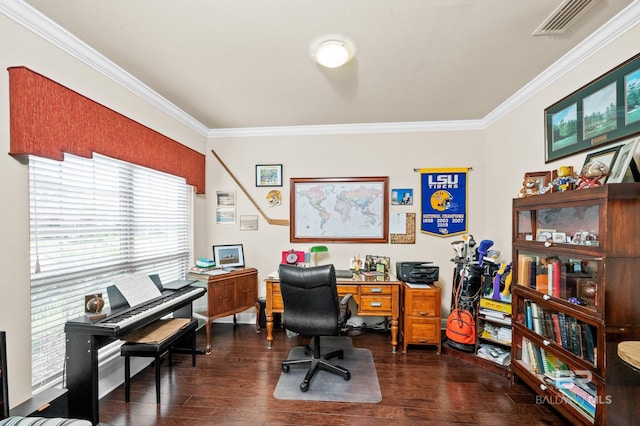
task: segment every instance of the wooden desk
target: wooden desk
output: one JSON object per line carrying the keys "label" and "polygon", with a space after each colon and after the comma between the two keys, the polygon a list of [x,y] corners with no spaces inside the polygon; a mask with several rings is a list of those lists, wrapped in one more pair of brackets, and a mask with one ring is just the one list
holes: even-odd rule
{"label": "wooden desk", "polygon": [[199,311],[195,305],[193,310],[206,318],[206,324],[207,344],[205,349],[206,353],[210,353],[212,344],[211,323],[213,319],[226,316],[233,315],[253,307],[258,307],[258,287],[257,270],[254,268],[242,268],[225,274],[203,276],[203,274],[195,274],[189,273],[188,277],[199,279],[202,285],[206,285],[207,291],[207,304],[206,311]]}
{"label": "wooden desk", "polygon": [[[400,308],[400,290],[402,283],[393,276],[365,277],[356,274],[352,279],[337,278],[337,288],[340,298],[351,293],[358,307],[357,314],[361,316],[378,316],[391,318],[391,338],[392,352],[396,354]],[[266,322],[268,347],[271,348],[273,339],[273,313],[284,313],[284,308],[278,279],[268,279],[266,281]]]}

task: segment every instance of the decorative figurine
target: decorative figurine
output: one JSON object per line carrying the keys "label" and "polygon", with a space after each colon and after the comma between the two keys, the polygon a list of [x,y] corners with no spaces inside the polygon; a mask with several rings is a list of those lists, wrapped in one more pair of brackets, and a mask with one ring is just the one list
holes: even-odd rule
{"label": "decorative figurine", "polygon": [[592,161],[584,165],[579,176],[579,183],[577,189],[583,189],[592,188],[598,186],[602,186],[600,180],[604,178],[609,175],[609,167],[601,161]]}
{"label": "decorative figurine", "polygon": [[523,186],[520,191],[518,195],[519,198],[529,197],[531,196],[538,195],[539,191],[539,184],[538,180],[534,177],[525,177],[523,181]]}

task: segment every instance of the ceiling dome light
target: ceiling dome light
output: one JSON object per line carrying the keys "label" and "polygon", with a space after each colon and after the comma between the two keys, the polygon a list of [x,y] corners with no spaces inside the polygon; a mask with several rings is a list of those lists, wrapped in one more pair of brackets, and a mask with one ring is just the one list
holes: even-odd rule
{"label": "ceiling dome light", "polygon": [[313,59],[319,64],[328,68],[336,68],[341,66],[350,61],[353,55],[352,49],[346,42],[338,40],[328,40],[321,43],[317,46],[312,54]]}

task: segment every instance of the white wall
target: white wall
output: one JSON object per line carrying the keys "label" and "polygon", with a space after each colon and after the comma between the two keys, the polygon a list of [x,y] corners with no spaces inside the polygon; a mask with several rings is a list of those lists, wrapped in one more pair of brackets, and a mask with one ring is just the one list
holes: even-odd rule
{"label": "white wall", "polygon": [[[413,169],[432,167],[473,167],[468,176],[469,184],[468,204],[469,218],[468,229],[478,241],[492,238],[490,230],[485,229],[484,213],[486,204],[485,179],[487,167],[483,159],[485,142],[482,131],[456,131],[451,132],[270,137],[253,137],[209,140],[207,163],[207,187],[210,195],[207,200],[208,242],[207,250],[197,256],[211,256],[211,245],[244,243],[246,263],[259,269],[260,295],[265,291],[263,281],[269,273],[277,269],[283,250],[309,248],[313,243],[290,243],[289,227],[269,224],[259,216],[259,231],[239,231],[239,224],[215,224],[216,201],[214,192],[232,190],[237,192],[237,215],[260,215],[256,209],[209,150],[213,148],[270,219],[289,219],[289,179],[304,177],[341,177],[388,176],[390,188],[414,188],[414,203],[410,206],[390,206],[390,212],[414,212],[418,223],[421,214],[420,175]],[[440,282],[443,287],[443,309],[449,310],[449,295],[453,264],[450,260],[454,254],[451,244],[458,236],[444,238],[421,233],[417,222],[416,244],[378,244],[328,243],[329,255],[323,255],[319,263],[334,263],[338,269],[348,269],[350,257],[369,254],[389,256],[393,265],[398,261],[433,261],[441,270]],[[282,205],[271,208],[267,206],[266,194],[273,188],[255,187],[255,164],[283,164],[283,174]],[[508,246],[501,249],[508,253]]]}
{"label": "white wall", "polygon": [[[27,166],[23,165],[8,155],[10,143],[9,118],[8,73],[3,70],[0,74],[0,151],[6,154],[0,156],[0,198],[2,205],[0,212],[0,268],[2,275],[0,282],[0,330],[7,331],[10,406],[14,406],[31,397],[30,312],[28,174]],[[100,103],[204,154],[205,137],[186,127],[115,83],[9,19],[0,13],[0,69],[4,70],[13,66],[25,66]],[[203,196],[196,197],[195,225],[196,249],[203,244],[206,225],[201,219],[205,218]]]}

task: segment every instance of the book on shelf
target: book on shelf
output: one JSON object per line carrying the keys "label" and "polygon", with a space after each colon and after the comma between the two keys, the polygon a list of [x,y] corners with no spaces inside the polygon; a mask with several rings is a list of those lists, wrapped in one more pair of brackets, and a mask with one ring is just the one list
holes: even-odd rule
{"label": "book on shelf", "polygon": [[571,316],[567,317],[568,323],[568,327],[570,347],[571,352],[578,356],[582,356],[581,344],[582,338],[582,333],[580,329],[580,326],[575,318]]}
{"label": "book on shelf", "polygon": [[525,314],[525,324],[528,329],[533,330],[533,320],[531,308],[531,301],[529,300],[525,300],[524,302]]}
{"label": "book on shelf", "polygon": [[535,302],[531,301],[530,303],[531,307],[531,311],[533,330],[538,334],[541,336],[543,335],[542,327],[542,323],[540,317],[540,310],[538,304]]}
{"label": "book on shelf", "polygon": [[551,319],[553,327],[554,333],[554,339],[557,344],[562,346],[562,340],[560,326],[559,317],[558,313],[553,312],[551,315]]}
{"label": "book on shelf", "polygon": [[562,312],[558,312],[558,318],[560,330],[561,343],[563,348],[568,349],[569,349],[567,330],[566,321],[566,317],[564,313]]}
{"label": "book on shelf", "polygon": [[480,307],[496,311],[502,312],[510,316],[512,312],[512,306],[510,302],[500,301],[488,298],[482,297],[479,303]]}
{"label": "book on shelf", "polygon": [[559,386],[557,389],[567,398],[565,399],[584,413],[585,413],[588,418],[592,419],[595,415],[595,404],[592,404],[587,400],[581,396],[563,386]]}
{"label": "book on shelf", "polygon": [[582,327],[583,336],[584,344],[584,356],[589,362],[595,363],[594,346],[595,348],[593,338],[591,327],[589,324],[583,324]]}

